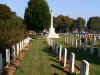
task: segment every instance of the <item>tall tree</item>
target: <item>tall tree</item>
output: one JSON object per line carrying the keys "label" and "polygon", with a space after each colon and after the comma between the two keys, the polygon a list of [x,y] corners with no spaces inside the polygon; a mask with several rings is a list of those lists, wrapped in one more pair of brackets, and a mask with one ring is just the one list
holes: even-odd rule
{"label": "tall tree", "polygon": [[57,32],[66,32],[70,30],[70,27],[73,22],[73,20],[67,16],[59,15],[60,16],[54,17],[54,22],[56,29]]}
{"label": "tall tree", "polygon": [[[13,14],[13,13],[8,6],[1,4],[0,5],[0,19],[6,20],[7,19],[11,18]],[[1,10],[2,10],[2,11],[1,12]]]}
{"label": "tall tree", "polygon": [[21,18],[17,16],[16,17],[16,13],[12,11],[11,10],[7,5],[0,4],[0,49],[8,46],[8,44],[12,42],[15,43],[17,41],[22,40],[25,36],[25,24],[24,26],[23,22],[22,18]]}
{"label": "tall tree", "polygon": [[81,18],[83,17],[78,17],[76,20],[75,24],[79,31],[81,31],[81,28],[82,30],[85,26],[85,19]]}
{"label": "tall tree", "polygon": [[33,30],[37,32],[41,31],[45,28],[47,28],[50,24],[50,14],[48,5],[46,1],[44,0],[30,0],[28,4],[28,8],[26,8],[25,13],[25,17],[24,15],[25,22],[27,26],[28,31],[29,30]]}
{"label": "tall tree", "polygon": [[92,31],[97,31],[98,32],[99,31],[100,33],[100,17],[90,17],[87,23],[88,30],[94,32]]}

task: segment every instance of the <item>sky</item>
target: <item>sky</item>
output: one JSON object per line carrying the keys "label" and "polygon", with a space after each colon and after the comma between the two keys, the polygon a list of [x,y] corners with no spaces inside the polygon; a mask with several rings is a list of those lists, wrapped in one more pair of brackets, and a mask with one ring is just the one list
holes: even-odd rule
{"label": "sky", "polygon": [[[66,16],[68,16],[72,18],[76,18],[75,19],[78,17],[82,17],[87,20],[90,18],[88,17],[95,16],[100,16],[100,0],[46,0],[50,8],[54,8],[54,16],[58,16],[58,15],[62,14]],[[23,17],[24,17],[25,7],[26,9],[28,0],[0,0],[0,3],[8,5],[12,10],[12,11],[16,12],[17,15]]]}

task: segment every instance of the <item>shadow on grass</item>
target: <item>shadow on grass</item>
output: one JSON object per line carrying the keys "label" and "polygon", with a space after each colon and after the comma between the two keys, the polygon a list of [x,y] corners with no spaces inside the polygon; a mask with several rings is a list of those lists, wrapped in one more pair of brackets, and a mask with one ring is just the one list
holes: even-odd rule
{"label": "shadow on grass", "polygon": [[51,64],[51,66],[64,72],[64,69],[54,64]]}
{"label": "shadow on grass", "polygon": [[[68,72],[66,72],[64,70],[64,69],[54,64],[51,64],[51,66],[57,69],[62,71],[63,72],[67,75],[78,75],[76,74],[72,74]],[[55,73],[54,75],[56,75]],[[57,75],[58,75],[58,74],[57,73]]]}
{"label": "shadow on grass", "polygon": [[48,47],[49,48],[45,48],[43,51],[47,53],[49,57],[50,56],[56,58],[56,54],[53,53],[52,49]]}
{"label": "shadow on grass", "polygon": [[55,59],[50,57],[49,59],[54,62],[58,63],[60,62]]}

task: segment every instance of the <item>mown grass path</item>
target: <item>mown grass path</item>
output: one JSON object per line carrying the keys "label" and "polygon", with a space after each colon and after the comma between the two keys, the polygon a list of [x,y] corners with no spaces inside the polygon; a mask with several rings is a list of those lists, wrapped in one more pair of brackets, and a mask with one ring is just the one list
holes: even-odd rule
{"label": "mown grass path", "polygon": [[24,58],[24,59],[21,64],[19,69],[16,71],[15,75],[54,75],[55,72],[56,74],[57,75],[65,75],[67,74],[63,71],[62,66],[61,67],[54,56],[53,58],[53,56],[49,49],[47,48],[49,48],[45,39],[41,38],[42,39],[33,40],[32,45],[33,46],[31,46],[29,51]]}

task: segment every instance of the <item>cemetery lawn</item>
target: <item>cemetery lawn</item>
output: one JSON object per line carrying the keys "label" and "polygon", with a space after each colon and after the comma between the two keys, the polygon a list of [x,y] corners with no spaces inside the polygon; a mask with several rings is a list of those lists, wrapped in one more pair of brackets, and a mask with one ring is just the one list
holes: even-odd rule
{"label": "cemetery lawn", "polygon": [[[31,45],[30,49],[26,55],[21,63],[19,68],[16,72],[15,75],[68,75],[63,71],[63,67],[60,65],[55,57],[51,52],[48,45],[47,44],[46,39],[42,38],[37,38],[39,39],[34,39],[32,42],[32,47]],[[54,74],[55,73],[57,74]]]}

